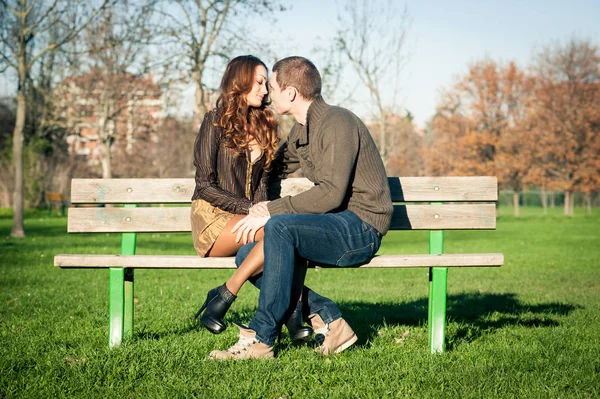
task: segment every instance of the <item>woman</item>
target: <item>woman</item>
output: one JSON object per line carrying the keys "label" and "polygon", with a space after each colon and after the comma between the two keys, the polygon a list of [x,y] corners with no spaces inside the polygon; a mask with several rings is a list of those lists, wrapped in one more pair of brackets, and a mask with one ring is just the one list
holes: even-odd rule
{"label": "woman", "polygon": [[[196,187],[192,198],[191,221],[194,246],[199,256],[234,256],[243,244],[232,231],[235,225],[250,212],[253,205],[267,199],[267,173],[274,159],[277,146],[277,123],[272,112],[268,107],[267,72],[266,65],[256,57],[250,55],[237,57],[230,61],[222,78],[219,97],[215,108],[206,114],[195,142],[194,163],[196,170]],[[218,334],[226,329],[223,318],[245,281],[262,271],[263,263],[262,250],[255,250],[246,259],[225,284],[209,291],[206,300],[195,316],[213,333]],[[286,325],[293,340],[307,340],[313,334],[311,329],[302,325],[301,303],[298,303]],[[257,249],[262,247],[263,230],[259,229],[255,236]],[[255,208],[253,212],[261,212]]]}

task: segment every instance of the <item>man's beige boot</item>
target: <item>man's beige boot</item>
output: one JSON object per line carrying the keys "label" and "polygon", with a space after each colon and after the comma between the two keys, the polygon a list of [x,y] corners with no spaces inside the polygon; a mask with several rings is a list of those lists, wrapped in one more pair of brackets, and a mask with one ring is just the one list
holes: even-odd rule
{"label": "man's beige boot", "polygon": [[325,356],[335,353],[339,353],[348,348],[356,342],[358,338],[346,321],[342,317],[329,324],[325,324],[322,318],[317,314],[311,314],[309,317],[309,321],[315,332],[315,339],[320,346],[314,350]]}
{"label": "man's beige boot", "polygon": [[237,325],[240,330],[238,342],[225,351],[214,350],[209,355],[209,360],[243,359],[274,359],[273,347],[259,342],[256,338],[256,332],[250,329]]}

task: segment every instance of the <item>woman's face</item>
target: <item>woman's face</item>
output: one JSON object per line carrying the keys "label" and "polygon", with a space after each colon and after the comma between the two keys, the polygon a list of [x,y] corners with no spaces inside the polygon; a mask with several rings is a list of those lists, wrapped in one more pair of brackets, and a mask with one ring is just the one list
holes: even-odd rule
{"label": "woman's face", "polygon": [[246,96],[248,106],[253,107],[259,107],[262,105],[263,99],[268,93],[267,88],[267,72],[266,68],[262,65],[258,65],[255,69],[254,83],[250,91]]}

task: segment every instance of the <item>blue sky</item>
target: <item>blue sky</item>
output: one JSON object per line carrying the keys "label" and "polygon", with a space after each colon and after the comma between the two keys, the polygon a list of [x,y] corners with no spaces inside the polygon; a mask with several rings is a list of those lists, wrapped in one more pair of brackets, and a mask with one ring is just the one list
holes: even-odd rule
{"label": "blue sky", "polygon": [[[410,0],[405,2],[396,1],[400,8],[405,4],[412,20],[409,32],[407,46],[410,56],[400,80],[400,103],[414,114],[416,123],[421,126],[434,114],[440,88],[450,86],[456,77],[465,73],[470,63],[487,56],[500,61],[514,60],[524,68],[530,63],[534,52],[555,41],[563,41],[572,37],[587,38],[600,45],[600,0],[543,1],[537,0],[516,1],[466,0],[445,1],[441,0]],[[335,0],[304,0],[290,2],[292,9],[279,15],[273,26],[263,25],[260,29],[279,31],[277,37],[294,37],[292,41],[277,46],[277,55],[284,56],[295,54],[311,57],[310,51],[316,41],[331,38],[335,33],[337,9]],[[366,91],[359,89],[356,93],[353,112],[368,118],[369,99]],[[348,74],[349,84],[354,86],[353,77]]]}
{"label": "blue sky", "polygon": [[[447,1],[439,0],[394,0],[399,9],[406,5],[412,22],[408,34],[407,48],[410,57],[400,77],[398,103],[412,112],[418,125],[422,126],[434,113],[440,89],[450,86],[457,76],[465,73],[470,63],[487,56],[500,61],[515,60],[522,68],[529,64],[535,51],[555,41],[563,41],[572,37],[587,38],[600,45],[600,0],[570,0],[556,1],[526,0],[522,1],[462,0]],[[345,0],[281,0],[292,8],[278,15],[275,20],[266,17],[249,22],[256,36],[262,38],[274,48],[277,56],[302,55],[313,59],[319,67],[319,61],[311,52],[316,43],[329,41],[336,35],[337,9],[343,5]],[[370,118],[370,98],[349,69],[343,76],[343,86],[340,91],[356,90],[349,108],[362,117]],[[193,89],[184,92],[179,111],[188,114],[193,108]],[[0,77],[0,95],[13,94],[14,82],[7,81],[7,75]]]}

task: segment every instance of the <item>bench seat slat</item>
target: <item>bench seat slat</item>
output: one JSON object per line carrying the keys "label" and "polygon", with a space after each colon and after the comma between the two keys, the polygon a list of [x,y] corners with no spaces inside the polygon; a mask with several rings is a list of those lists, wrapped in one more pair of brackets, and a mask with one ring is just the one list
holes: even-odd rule
{"label": "bench seat slat", "polygon": [[[71,189],[71,200],[72,204],[151,203],[190,203],[195,187],[195,179],[187,178],[168,179],[73,179]],[[492,176],[477,176],[469,177],[462,176],[458,177],[388,177],[393,202],[458,202],[465,201],[476,202],[497,201],[497,178]],[[282,182],[282,195],[294,195],[311,187],[312,183],[307,178],[290,178]]]}
{"label": "bench seat slat", "polygon": [[[68,216],[68,233],[110,232],[191,232],[190,215],[190,207],[156,207],[134,208],[70,208]],[[490,204],[438,205],[409,205],[396,205],[391,229],[407,230],[448,229],[496,229],[495,205]]]}
{"label": "bench seat slat", "polygon": [[[147,255],[95,255],[71,254],[69,255],[56,255],[54,261],[55,267],[68,268],[99,268],[118,267],[152,269],[156,268],[181,269],[235,269],[234,257],[224,257],[202,258],[195,256]],[[400,268],[423,267],[497,267],[503,265],[504,259],[502,253],[485,253],[481,254],[454,254],[432,255],[427,254],[407,255],[382,255],[374,257],[369,264],[361,266],[361,268]]]}

